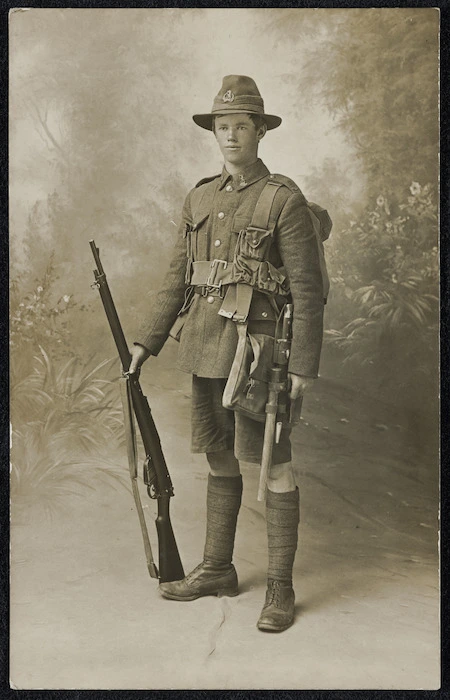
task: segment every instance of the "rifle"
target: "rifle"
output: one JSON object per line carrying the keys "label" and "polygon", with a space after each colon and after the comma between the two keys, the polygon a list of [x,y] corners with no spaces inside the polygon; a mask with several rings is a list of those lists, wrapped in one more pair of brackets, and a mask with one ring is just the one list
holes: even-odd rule
{"label": "rifle", "polygon": [[[282,428],[288,423],[299,419],[301,408],[301,397],[294,402],[289,402],[288,389],[288,365],[292,336],[293,304],[286,304],[283,311],[283,317],[281,333],[279,335],[277,327],[274,347],[273,360],[270,372],[268,398],[265,410],[266,414],[259,486],[257,500],[262,501],[266,498],[267,480],[272,462],[273,445],[279,442]],[[288,419],[288,406],[290,406],[290,415]]]}
{"label": "rifle", "polygon": [[[128,370],[131,362],[131,356],[118,316],[95,242],[91,239],[90,244],[96,266],[94,272],[95,282],[92,286],[98,288],[119,355],[122,364],[123,378],[126,385],[123,394],[129,464],[134,497],[142,532],[150,576],[164,582],[184,579],[184,573],[170,519],[169,507],[171,497],[175,494],[162,450],[160,440],[147,399],[142,392],[137,374],[129,374]],[[133,412],[138,424],[146,455],[144,466],[144,479],[149,497],[157,500],[158,515],[156,521],[159,550],[159,573],[152,556],[150,543],[137,485],[136,444],[134,429]]]}

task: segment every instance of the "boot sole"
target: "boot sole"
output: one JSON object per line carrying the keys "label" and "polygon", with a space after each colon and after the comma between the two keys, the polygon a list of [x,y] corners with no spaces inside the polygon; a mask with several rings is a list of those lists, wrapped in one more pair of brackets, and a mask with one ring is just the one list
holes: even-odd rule
{"label": "boot sole", "polygon": [[160,593],[164,598],[179,601],[192,601],[197,599],[201,597],[214,596],[221,598],[222,597],[234,597],[238,595],[238,589],[221,589],[216,591],[201,593],[194,594],[190,596],[180,596],[173,594],[167,593],[160,591]]}
{"label": "boot sole", "polygon": [[269,623],[257,623],[257,628],[262,631],[275,632],[280,632],[284,631],[290,627],[291,627],[294,621],[293,619],[292,621],[285,625],[281,626],[270,625]]}

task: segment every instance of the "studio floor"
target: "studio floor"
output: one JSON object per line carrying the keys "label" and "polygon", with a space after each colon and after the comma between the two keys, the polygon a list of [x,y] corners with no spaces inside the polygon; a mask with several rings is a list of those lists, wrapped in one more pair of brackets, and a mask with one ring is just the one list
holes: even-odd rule
{"label": "studio floor", "polygon": [[[265,634],[255,628],[265,594],[266,538],[263,505],[256,500],[259,470],[243,464],[244,494],[238,525],[234,560],[240,581],[240,594],[234,598],[206,597],[187,603],[164,600],[158,593],[157,582],[148,575],[133,497],[125,488],[106,486],[69,499],[50,520],[36,504],[27,510],[13,505],[11,532],[11,647],[10,676],[12,688],[24,689],[434,689],[440,686],[439,591],[437,538],[438,498],[438,470],[436,457],[424,444],[421,430],[400,414],[324,377],[305,400],[303,420],[294,433],[297,477],[301,495],[301,526],[294,576],[297,603],[295,624],[282,634]],[[203,457],[189,454],[189,377],[166,369],[159,359],[141,375],[158,426],[175,489],[171,505],[172,522],[186,573],[200,561],[204,543],[207,467]],[[156,553],[155,505],[142,492],[153,548]]]}

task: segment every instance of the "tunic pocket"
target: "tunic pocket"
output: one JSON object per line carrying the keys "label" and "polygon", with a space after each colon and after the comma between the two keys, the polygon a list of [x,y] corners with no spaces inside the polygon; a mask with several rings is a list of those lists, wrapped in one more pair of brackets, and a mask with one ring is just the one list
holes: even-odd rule
{"label": "tunic pocket", "polygon": [[195,217],[193,223],[186,223],[185,231],[187,262],[185,280],[186,284],[189,284],[192,274],[192,263],[206,258],[206,238],[205,234],[207,230],[208,213],[202,215]]}
{"label": "tunic pocket", "polygon": [[209,220],[209,211],[208,213],[198,214],[194,219],[192,238],[193,247],[192,249],[194,261],[203,260],[207,259],[207,236]]}

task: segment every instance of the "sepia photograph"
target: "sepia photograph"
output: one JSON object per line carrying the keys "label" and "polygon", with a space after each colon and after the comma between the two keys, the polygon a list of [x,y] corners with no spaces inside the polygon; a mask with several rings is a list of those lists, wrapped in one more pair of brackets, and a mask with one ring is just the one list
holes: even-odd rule
{"label": "sepia photograph", "polygon": [[439,8],[191,8],[15,8],[9,12],[10,492],[10,687],[14,689],[273,690],[431,690],[440,688],[439,441]]}

